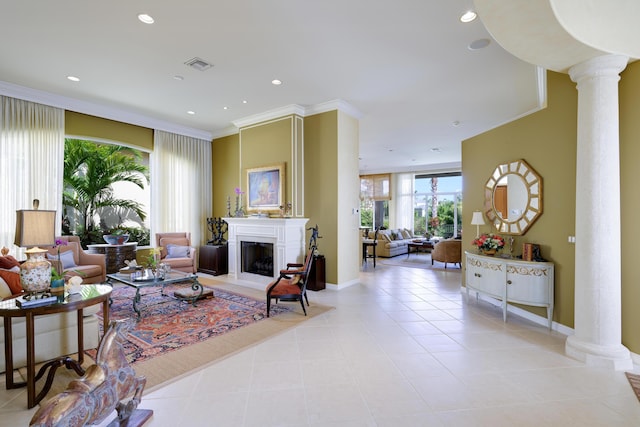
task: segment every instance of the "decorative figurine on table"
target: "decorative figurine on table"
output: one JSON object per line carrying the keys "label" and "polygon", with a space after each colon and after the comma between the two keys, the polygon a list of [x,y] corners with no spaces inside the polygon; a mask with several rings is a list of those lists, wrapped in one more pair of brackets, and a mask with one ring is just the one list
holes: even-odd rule
{"label": "decorative figurine on table", "polygon": [[211,245],[218,246],[226,244],[226,240],[223,235],[227,232],[228,226],[227,222],[220,218],[214,218],[207,218],[207,225],[209,230],[212,234],[212,239],[207,242],[207,245]]}

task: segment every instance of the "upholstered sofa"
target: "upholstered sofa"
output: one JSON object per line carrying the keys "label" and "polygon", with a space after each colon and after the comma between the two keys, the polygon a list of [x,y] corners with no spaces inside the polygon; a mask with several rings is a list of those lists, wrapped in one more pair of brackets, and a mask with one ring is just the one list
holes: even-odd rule
{"label": "upholstered sofa", "polygon": [[[66,241],[67,245],[48,247],[47,258],[58,272],[62,271],[65,277],[77,276],[81,276],[84,283],[90,284],[97,283],[103,283],[106,279],[106,256],[103,254],[94,254],[86,252],[81,247],[79,236],[58,236],[56,240]],[[59,249],[61,261],[57,259],[58,254]],[[71,253],[74,255],[67,255]]]}
{"label": "upholstered sofa", "polygon": [[[408,248],[408,243],[415,240],[426,240],[425,236],[414,236],[412,232],[407,229],[388,229],[384,230],[378,230],[376,252],[376,256],[383,257],[392,257],[403,254],[407,254]],[[368,231],[368,239],[374,239],[375,231]]]}
{"label": "upholstered sofa", "polygon": [[[35,333],[35,356],[36,362],[42,362],[59,356],[77,353],[77,312],[73,312],[39,316],[35,317],[34,329]],[[12,334],[13,360],[14,368],[26,367],[26,331],[24,318],[13,318],[12,323]],[[100,304],[83,309],[83,336],[85,349],[97,348],[99,342],[99,320],[96,314],[99,310]],[[0,354],[0,372],[6,371],[4,350]],[[0,348],[4,348],[4,334],[0,334]],[[0,328],[3,328],[3,319],[0,317]]]}
{"label": "upholstered sofa", "polygon": [[452,238],[443,240],[437,243],[431,253],[432,264],[433,266],[434,261],[443,262],[446,269],[448,263],[451,263],[461,265],[462,254],[462,240],[460,239]]}

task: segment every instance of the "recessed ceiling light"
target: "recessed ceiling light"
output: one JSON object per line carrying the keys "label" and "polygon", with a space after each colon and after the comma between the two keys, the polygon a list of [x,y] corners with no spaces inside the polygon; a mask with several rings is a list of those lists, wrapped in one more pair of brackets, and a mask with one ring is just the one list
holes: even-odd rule
{"label": "recessed ceiling light", "polygon": [[460,21],[464,23],[467,23],[472,21],[476,19],[477,15],[475,12],[471,11],[467,11],[460,17]]}
{"label": "recessed ceiling light", "polygon": [[247,100],[243,100],[242,102],[243,104],[247,104],[249,102]]}
{"label": "recessed ceiling light", "polygon": [[457,120],[456,120],[452,122],[452,124],[455,128],[456,127],[460,125],[460,122]]}
{"label": "recessed ceiling light", "polygon": [[74,76],[70,76],[72,75],[68,76],[67,75],[67,79],[74,82],[78,82],[81,80],[78,77]]}
{"label": "recessed ceiling light", "polygon": [[190,110],[186,112],[188,113],[187,114],[191,115],[195,115],[196,114],[195,111]]}
{"label": "recessed ceiling light", "polygon": [[441,149],[437,147],[435,147],[430,149],[432,150],[430,151],[435,152],[441,152]]}
{"label": "recessed ceiling light", "polygon": [[274,85],[281,85],[282,83],[282,81],[278,79],[275,79],[270,82]]}
{"label": "recessed ceiling light", "polygon": [[138,19],[142,22],[146,24],[152,24],[155,22],[153,18],[150,15],[146,14],[139,14],[138,17]]}
{"label": "recessed ceiling light", "polygon": [[469,50],[477,50],[482,49],[486,47],[490,44],[490,40],[485,38],[481,39],[479,39],[472,42],[468,47]]}
{"label": "recessed ceiling light", "polygon": [[176,75],[172,78],[175,80],[179,81],[183,81],[184,79],[184,77],[180,75]]}
{"label": "recessed ceiling light", "polygon": [[228,106],[224,106],[223,108],[224,110],[228,110],[230,108]]}

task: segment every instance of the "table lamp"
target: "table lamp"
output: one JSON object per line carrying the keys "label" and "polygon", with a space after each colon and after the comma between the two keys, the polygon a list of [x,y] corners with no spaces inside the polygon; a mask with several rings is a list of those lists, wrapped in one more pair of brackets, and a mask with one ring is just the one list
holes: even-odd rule
{"label": "table lamp", "polygon": [[50,288],[51,274],[51,264],[43,257],[47,250],[38,246],[55,246],[55,225],[56,211],[48,210],[38,210],[39,202],[36,198],[33,203],[33,210],[16,210],[16,227],[14,243],[20,247],[26,247],[28,258],[20,267],[20,273],[22,288],[31,297],[36,297],[40,294],[44,294]]}
{"label": "table lamp", "polygon": [[485,225],[485,223],[483,217],[482,212],[478,211],[474,211],[472,216],[471,225],[476,225],[477,229],[476,238],[480,237],[479,236],[479,226],[481,225]]}

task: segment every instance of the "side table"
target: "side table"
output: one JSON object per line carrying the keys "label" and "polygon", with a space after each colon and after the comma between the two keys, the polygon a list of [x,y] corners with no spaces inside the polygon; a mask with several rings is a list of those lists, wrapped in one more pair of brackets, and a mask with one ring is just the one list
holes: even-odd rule
{"label": "side table", "polygon": [[219,275],[228,273],[228,245],[202,245],[199,250],[199,256],[198,271],[216,276]]}
{"label": "side table", "polygon": [[325,275],[326,271],[325,266],[325,259],[324,255],[315,255],[312,261],[312,264],[310,268],[310,275],[307,282],[307,289],[314,291],[319,291],[325,289],[326,285]]}
{"label": "side table", "polygon": [[123,262],[126,260],[136,260],[136,254],[137,242],[128,242],[122,245],[100,244],[92,244],[87,246],[90,251],[94,253],[105,254],[106,267],[107,273],[115,273],[127,265]]}
{"label": "side table", "polygon": [[[16,305],[15,298],[6,300],[0,301],[0,314],[3,318],[4,328],[6,376],[6,389],[12,389],[27,386],[28,408],[32,408],[43,399],[51,387],[57,368],[64,365],[67,369],[73,369],[80,377],[85,373],[81,366],[84,360],[83,313],[83,308],[101,303],[103,304],[103,311],[104,331],[108,330],[109,318],[109,297],[112,290],[111,286],[105,285],[81,285],[81,293],[72,295],[61,294],[57,303],[31,308],[21,308]],[[78,361],[68,356],[61,356],[46,362],[39,371],[35,374],[35,341],[34,324],[35,316],[67,312],[77,311],[77,329]],[[12,317],[25,317],[26,321],[27,369],[27,382],[15,383],[13,379],[13,369]],[[41,391],[36,395],[36,382],[46,374],[47,374],[45,383]]]}

